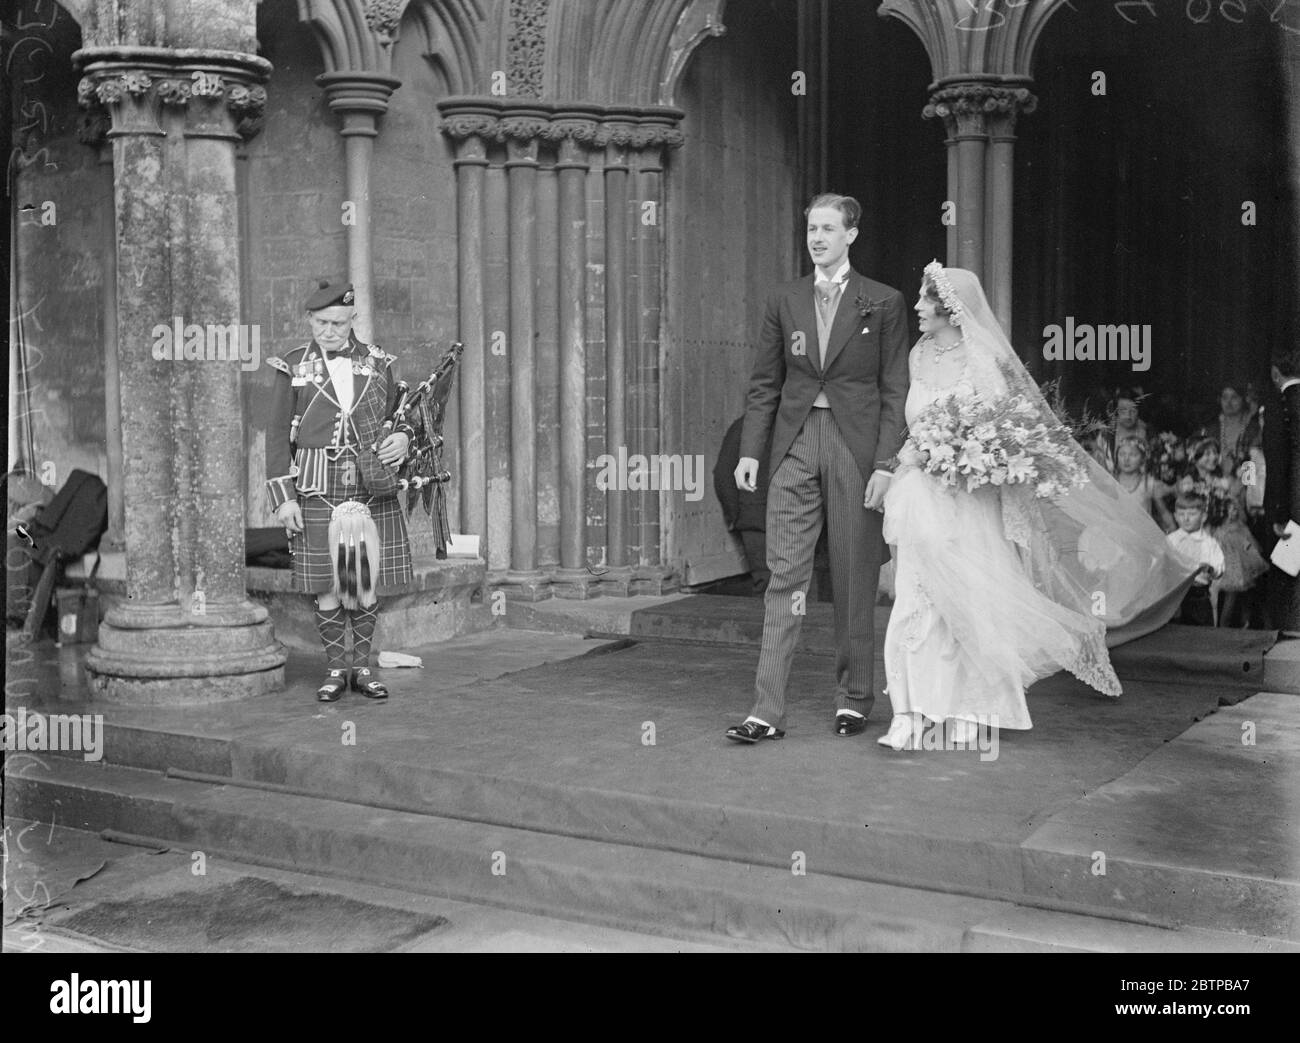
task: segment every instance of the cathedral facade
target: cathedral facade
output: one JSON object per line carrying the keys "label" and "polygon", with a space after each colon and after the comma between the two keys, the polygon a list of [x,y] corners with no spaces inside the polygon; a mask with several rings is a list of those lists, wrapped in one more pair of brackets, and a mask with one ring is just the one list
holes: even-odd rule
{"label": "cathedral facade", "polygon": [[[710,482],[723,432],[741,413],[766,290],[807,270],[802,207],[822,188],[858,195],[866,209],[854,265],[911,295],[931,257],[975,271],[1030,368],[1079,392],[1135,382],[1172,400],[1212,399],[1225,380],[1260,380],[1272,361],[1294,360],[1300,116],[1300,5],[1086,4],[1062,0],[168,0],[25,0],[5,27],[10,129],[11,463],[102,473],[111,489],[108,544],[125,550],[127,601],[111,613],[92,658],[106,678],[156,660],[159,677],[269,685],[278,663],[270,621],[245,592],[243,529],[274,524],[264,487],[265,401],[273,374],[262,362],[309,339],[301,302],[326,278],[355,284],[359,334],[396,356],[408,381],[422,379],[453,340],[466,346],[446,425],[452,529],[478,537],[487,588],[524,601],[662,593],[744,571],[739,545],[725,527]],[[1067,321],[1153,329],[1148,359],[1067,359],[1044,350],[1044,331]]]}

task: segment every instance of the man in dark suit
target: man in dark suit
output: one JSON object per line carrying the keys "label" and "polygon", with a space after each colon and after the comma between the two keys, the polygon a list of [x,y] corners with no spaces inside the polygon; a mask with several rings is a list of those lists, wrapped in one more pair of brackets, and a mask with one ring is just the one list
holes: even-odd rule
{"label": "man in dark suit", "polygon": [[889,556],[882,537],[882,504],[903,437],[908,375],[907,312],[902,294],[851,269],[847,249],[857,237],[861,206],[851,197],[823,193],[807,209],[807,245],[816,273],[779,287],[770,295],[749,390],[736,482],[742,490],[754,490],[759,456],[771,436],[770,477],[766,529],[770,580],[765,597],[765,618],[753,710],[744,723],[727,730],[727,737],[743,744],[784,737],[785,689],[801,625],[817,540],[825,520],[828,532],[836,635],[836,734],[860,735],[874,701],[874,615],[879,567]]}
{"label": "man in dark suit", "polygon": [[[1275,366],[1271,368],[1272,382],[1277,393],[1267,395],[1260,410],[1262,447],[1265,459],[1263,508],[1251,515],[1250,527],[1267,557],[1292,518],[1292,473],[1300,434],[1290,422],[1290,412],[1300,391],[1300,377]],[[1275,565],[1271,565],[1264,581],[1263,627],[1291,632],[1295,629],[1296,579],[1283,572]]]}

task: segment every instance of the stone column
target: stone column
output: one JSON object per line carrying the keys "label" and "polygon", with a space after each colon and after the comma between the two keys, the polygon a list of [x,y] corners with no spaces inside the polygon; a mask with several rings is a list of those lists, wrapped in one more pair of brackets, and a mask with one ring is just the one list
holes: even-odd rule
{"label": "stone column", "polygon": [[[630,445],[627,409],[628,385],[628,295],[630,222],[629,179],[629,148],[636,117],[635,109],[609,109],[600,135],[604,143],[605,245],[605,289],[606,403],[605,452],[615,454]],[[601,586],[625,594],[630,592],[632,572],[630,556],[629,491],[616,487],[606,491],[606,572]]]}
{"label": "stone column", "polygon": [[460,531],[475,534],[486,540],[488,525],[487,480],[485,445],[485,358],[486,344],[483,253],[485,171],[488,165],[487,143],[496,131],[498,106],[484,101],[449,99],[438,104],[444,116],[442,131],[455,142],[455,166],[457,182],[458,339],[466,346],[457,378],[459,405],[461,459],[460,478]]}
{"label": "stone column", "polygon": [[[226,336],[240,312],[234,171],[237,120],[252,121],[264,102],[269,63],[255,56],[224,51],[135,47],[96,47],[73,56],[84,70],[79,96],[105,104],[112,116],[118,256],[117,349],[121,386],[128,600],[108,612],[87,663],[94,692],[109,698],[145,703],[182,703],[237,698],[282,687],[284,658],[263,608],[246,599],[243,558],[244,492],[241,445],[244,427],[239,391],[241,361]],[[158,330],[174,329],[175,321],[201,329],[188,359],[184,344],[162,344]],[[222,354],[215,356],[219,326]]]}
{"label": "stone column", "polygon": [[355,287],[357,316],[355,325],[358,337],[366,341],[373,338],[373,292],[372,231],[370,201],[370,179],[374,139],[378,134],[378,118],[386,112],[391,94],[402,82],[396,78],[372,72],[352,71],[320,74],[316,81],[325,91],[330,108],[341,116],[340,134],[344,138],[346,179],[344,200],[355,205],[355,221],[347,226],[349,278]]}
{"label": "stone column", "polygon": [[500,129],[507,146],[506,172],[509,203],[508,217],[510,313],[509,364],[511,416],[510,469],[511,522],[510,565],[505,581],[512,595],[536,601],[544,579],[537,567],[536,381],[535,377],[536,325],[535,283],[538,248],[536,237],[536,196],[539,138],[547,123],[544,109],[512,106],[501,119]]}
{"label": "stone column", "polygon": [[940,86],[933,94],[923,113],[926,118],[941,117],[948,133],[946,142],[949,149],[956,152],[956,183],[952,181],[954,163],[950,157],[948,198],[956,203],[956,257],[949,256],[947,264],[971,270],[983,280],[984,275],[985,199],[985,156],[988,139],[983,106],[988,86],[977,83],[959,83]]}
{"label": "stone column", "polygon": [[[661,418],[660,403],[660,325],[664,283],[662,266],[665,221],[663,181],[664,153],[668,147],[680,147],[684,139],[678,125],[684,114],[678,109],[659,107],[643,110],[632,136],[635,174],[632,213],[634,244],[633,275],[633,327],[636,338],[631,379],[635,452],[649,457],[660,453]],[[661,564],[660,491],[649,489],[631,494],[639,501],[639,559],[632,593],[661,594],[670,590],[671,569]]]}
{"label": "stone column", "polygon": [[1025,88],[1006,88],[993,92],[985,103],[989,136],[987,177],[986,242],[983,285],[996,317],[1009,335],[1013,290],[1013,233],[1014,221],[1013,198],[1015,123],[1019,112],[1032,113],[1036,107],[1037,98]]}
{"label": "stone column", "polygon": [[511,468],[512,447],[510,349],[512,343],[510,295],[510,249],[508,223],[508,187],[499,147],[489,151],[489,165],[484,172],[484,213],[483,258],[484,286],[483,315],[489,343],[484,355],[485,420],[484,426],[486,473],[487,520],[483,556],[487,564],[489,584],[501,585],[510,566],[512,519]]}
{"label": "stone column", "polygon": [[587,484],[588,479],[586,328],[587,197],[586,180],[590,166],[589,149],[594,143],[596,128],[593,111],[569,108],[558,112],[548,134],[558,143],[556,169],[559,182],[559,244],[560,454],[560,566],[556,573],[557,595],[581,598],[589,597],[600,583],[588,570]]}

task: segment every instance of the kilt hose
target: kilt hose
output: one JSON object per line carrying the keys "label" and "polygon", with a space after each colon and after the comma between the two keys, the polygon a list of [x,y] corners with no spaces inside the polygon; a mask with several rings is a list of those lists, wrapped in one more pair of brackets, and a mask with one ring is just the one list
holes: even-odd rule
{"label": "kilt hose", "polygon": [[355,457],[350,454],[341,454],[339,459],[328,461],[325,495],[300,495],[304,532],[290,534],[289,545],[293,560],[293,585],[297,592],[318,594],[332,592],[334,581],[328,530],[334,506],[348,499],[357,499],[368,506],[380,537],[382,549],[375,590],[379,595],[404,593],[413,578],[413,572],[406,519],[397,496],[371,497],[357,485]]}

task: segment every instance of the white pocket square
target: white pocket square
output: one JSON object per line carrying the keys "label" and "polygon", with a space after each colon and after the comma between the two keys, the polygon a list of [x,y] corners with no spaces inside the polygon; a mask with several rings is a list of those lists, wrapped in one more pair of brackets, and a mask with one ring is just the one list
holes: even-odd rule
{"label": "white pocket square", "polygon": [[865,325],[861,331],[862,334],[866,334],[870,332],[870,328],[866,326]]}

